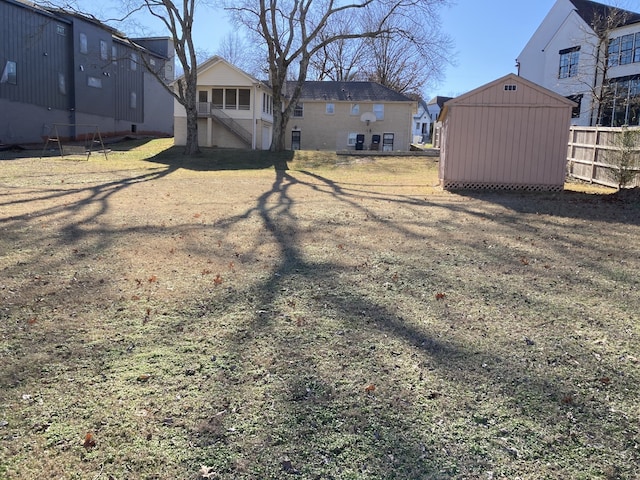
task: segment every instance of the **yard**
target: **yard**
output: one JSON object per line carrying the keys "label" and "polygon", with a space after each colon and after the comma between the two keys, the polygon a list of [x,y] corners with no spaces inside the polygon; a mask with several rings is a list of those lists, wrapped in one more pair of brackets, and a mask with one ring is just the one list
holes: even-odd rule
{"label": "yard", "polygon": [[235,152],[207,152],[198,160],[183,159],[167,139],[114,145],[108,159],[94,153],[88,161],[2,152],[0,173],[0,479],[408,479],[636,479],[640,460],[640,205],[637,196],[572,184],[562,193],[447,193],[437,188],[437,162],[426,157],[367,157],[356,159],[309,151],[275,157],[261,152],[239,161]]}

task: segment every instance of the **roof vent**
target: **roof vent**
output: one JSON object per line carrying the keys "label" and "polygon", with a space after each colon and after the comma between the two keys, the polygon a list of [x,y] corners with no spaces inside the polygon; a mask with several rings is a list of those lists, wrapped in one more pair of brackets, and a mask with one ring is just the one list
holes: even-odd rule
{"label": "roof vent", "polygon": [[516,91],[517,89],[517,85],[515,84],[505,84],[504,87],[504,91]]}

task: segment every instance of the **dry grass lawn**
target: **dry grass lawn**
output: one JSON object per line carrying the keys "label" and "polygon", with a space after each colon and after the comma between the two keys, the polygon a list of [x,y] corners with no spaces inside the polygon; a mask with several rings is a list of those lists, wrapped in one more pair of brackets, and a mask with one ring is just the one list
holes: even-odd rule
{"label": "dry grass lawn", "polygon": [[273,157],[265,153],[207,151],[198,160],[183,159],[167,139],[114,145],[108,159],[94,154],[89,161],[4,152],[0,165],[0,478],[5,479],[442,479],[636,479],[640,462],[640,204],[636,196],[619,196],[607,190],[569,185],[564,193],[448,193],[437,189],[437,163],[425,157],[349,159],[315,151]]}

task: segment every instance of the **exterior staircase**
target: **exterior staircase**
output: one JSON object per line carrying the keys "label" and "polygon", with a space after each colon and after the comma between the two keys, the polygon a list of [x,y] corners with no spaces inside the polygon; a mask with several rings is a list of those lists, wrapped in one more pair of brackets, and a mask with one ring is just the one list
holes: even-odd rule
{"label": "exterior staircase", "polygon": [[235,135],[249,147],[252,147],[252,133],[234,119],[226,114],[221,108],[215,108],[213,105],[205,103],[198,103],[198,112],[200,116],[209,116],[215,120],[229,131]]}

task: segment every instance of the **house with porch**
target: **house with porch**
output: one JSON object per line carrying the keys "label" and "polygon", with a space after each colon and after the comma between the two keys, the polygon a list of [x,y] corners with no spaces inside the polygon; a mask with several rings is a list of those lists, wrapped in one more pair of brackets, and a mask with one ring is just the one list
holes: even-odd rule
{"label": "house with porch", "polygon": [[584,126],[615,126],[640,124],[640,13],[619,8],[588,0],[557,0],[551,9],[517,58],[518,72],[520,76],[570,99],[577,104],[572,113],[572,124]]}
{"label": "house with porch", "polygon": [[[273,98],[270,87],[265,83],[253,77],[219,56],[214,56],[198,66],[197,97],[198,119],[198,141],[200,146],[213,147],[254,149],[268,150],[271,144],[273,121]],[[186,145],[187,122],[185,108],[175,100],[174,117],[175,130],[174,143],[178,145]]]}

